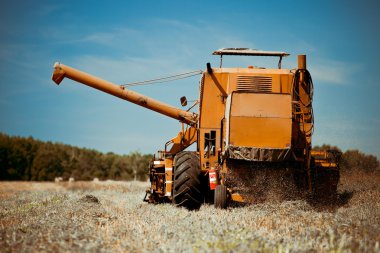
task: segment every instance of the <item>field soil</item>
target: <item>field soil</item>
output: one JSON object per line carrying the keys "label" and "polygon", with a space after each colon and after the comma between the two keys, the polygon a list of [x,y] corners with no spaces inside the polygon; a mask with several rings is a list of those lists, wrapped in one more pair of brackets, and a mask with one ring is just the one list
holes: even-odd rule
{"label": "field soil", "polygon": [[380,252],[380,176],[357,173],[348,175],[343,175],[339,187],[339,195],[336,203],[324,205],[301,199],[268,201],[245,206],[230,207],[226,210],[215,209],[212,205],[205,204],[197,211],[191,211],[168,204],[155,205],[142,202],[148,182],[118,182],[114,181],[96,182],[70,182],[50,183],[28,182],[0,182],[0,252],[232,252]]}

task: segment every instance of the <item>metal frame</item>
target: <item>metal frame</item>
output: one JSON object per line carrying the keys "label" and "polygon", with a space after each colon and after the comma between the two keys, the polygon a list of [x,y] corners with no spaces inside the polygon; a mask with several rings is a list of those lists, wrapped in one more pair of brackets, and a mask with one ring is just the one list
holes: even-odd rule
{"label": "metal frame", "polygon": [[220,55],[220,69],[222,66],[222,61],[223,55],[227,55],[248,56],[264,56],[279,57],[278,68],[281,69],[281,66],[282,58],[290,55],[289,53],[277,51],[266,51],[253,49],[245,48],[223,48],[213,52],[213,55]]}

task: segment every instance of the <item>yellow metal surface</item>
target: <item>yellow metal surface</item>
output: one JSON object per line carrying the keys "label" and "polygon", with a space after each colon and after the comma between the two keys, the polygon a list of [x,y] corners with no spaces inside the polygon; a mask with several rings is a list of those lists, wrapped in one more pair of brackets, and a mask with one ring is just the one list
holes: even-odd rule
{"label": "yellow metal surface", "polygon": [[245,201],[243,196],[237,193],[233,193],[232,195],[231,193],[231,200],[236,202],[240,202],[243,203],[247,201]]}
{"label": "yellow metal surface", "polygon": [[267,118],[285,118],[289,119],[292,117],[291,96],[282,94],[273,94],[251,93],[234,93],[232,98],[231,113],[231,117],[238,116],[252,117]]}
{"label": "yellow metal surface", "polygon": [[324,157],[326,160],[327,156],[327,152],[323,150],[322,151],[318,150],[311,150],[311,155],[313,156],[317,156]]}
{"label": "yellow metal surface", "polygon": [[192,144],[197,141],[197,129],[193,127],[189,127],[185,132],[179,132],[177,136],[172,139],[171,141],[173,144],[169,152],[169,153],[174,154],[176,154],[181,151],[185,149]]}
{"label": "yellow metal surface", "polygon": [[[289,148],[291,143],[291,120],[289,123],[289,119],[275,118],[264,118],[242,117],[231,117],[230,124],[230,135],[229,144],[236,146],[252,147],[265,148]],[[241,131],[237,131],[240,127]]]}
{"label": "yellow metal surface", "polygon": [[291,99],[290,95],[276,94],[242,93],[234,93],[232,98],[230,122],[229,133],[230,134],[229,143],[236,146],[268,148],[289,148],[291,143],[291,128],[292,126]]}
{"label": "yellow metal surface", "polygon": [[334,162],[319,161],[317,162],[316,160],[316,165],[320,167],[329,168],[337,168],[338,164]]}
{"label": "yellow metal surface", "polygon": [[226,76],[224,80],[221,81],[221,85],[226,88],[227,95],[232,93],[232,92],[237,90],[237,80],[242,77],[268,77],[272,79],[272,93],[286,93],[291,94],[291,88],[293,76],[293,73],[290,72],[290,70],[282,69],[272,69],[250,68],[222,68],[220,69],[215,69],[214,72],[215,75],[222,75]]}
{"label": "yellow metal surface", "polygon": [[[227,92],[227,87],[229,75],[228,73],[214,73],[211,75],[205,72],[203,80],[203,85],[201,86],[200,103],[200,115],[204,115],[199,120],[199,132],[198,147],[200,154],[201,169],[205,170],[217,163],[217,151],[220,147],[221,120],[223,119],[225,111],[225,95]],[[205,134],[210,134],[212,131],[216,131],[216,136],[217,140],[215,142],[214,154],[211,154],[209,149],[204,147],[206,143]]]}
{"label": "yellow metal surface", "polygon": [[200,99],[200,114],[204,116],[201,117],[199,122],[200,128],[220,128],[220,121],[224,116],[224,104],[223,93],[221,93],[219,87],[215,84],[214,80],[216,79],[223,89],[227,92],[227,87],[229,75],[226,73],[212,73],[216,77],[211,79],[211,75],[206,73],[204,77],[204,83],[202,89],[202,96]]}

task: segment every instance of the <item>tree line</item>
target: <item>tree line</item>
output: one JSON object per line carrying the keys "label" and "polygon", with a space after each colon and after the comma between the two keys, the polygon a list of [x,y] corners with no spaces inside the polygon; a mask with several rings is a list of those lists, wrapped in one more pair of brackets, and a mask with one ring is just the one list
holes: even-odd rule
{"label": "tree line", "polygon": [[31,137],[15,137],[0,133],[0,180],[16,180],[51,181],[58,177],[62,177],[65,181],[72,176],[76,180],[94,180],[92,178],[122,180],[138,180],[145,181],[148,177],[148,173],[147,168],[152,156],[148,154],[142,154],[138,152],[133,152],[127,155],[120,155],[112,153],[102,153],[93,149],[80,148],[60,143],[44,142],[35,139]]}
{"label": "tree line", "polygon": [[[0,180],[52,181],[56,177],[61,177],[66,180],[71,177],[77,180],[92,180],[92,178],[122,180],[138,180],[145,181],[148,177],[148,165],[152,155],[133,152],[127,155],[120,155],[112,153],[102,153],[93,149],[80,148],[60,143],[44,142],[31,138],[9,136],[0,132]],[[368,155],[356,150],[348,150],[342,153],[340,167],[342,171],[349,172],[358,170],[360,171],[380,173],[379,162],[378,158],[372,155]],[[338,147],[327,145],[313,147],[316,149],[329,149],[341,151]]]}
{"label": "tree line", "polygon": [[343,152],[338,147],[324,144],[325,145],[312,147],[316,150],[333,150],[341,152],[341,156],[339,165],[342,172],[350,172],[361,171],[371,173],[380,173],[380,164],[378,158],[375,156],[370,154],[366,154],[358,150],[354,149]]}

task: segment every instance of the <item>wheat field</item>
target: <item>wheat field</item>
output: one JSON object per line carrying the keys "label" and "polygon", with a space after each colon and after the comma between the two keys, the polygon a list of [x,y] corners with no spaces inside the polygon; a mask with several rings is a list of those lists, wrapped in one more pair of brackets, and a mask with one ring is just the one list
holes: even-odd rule
{"label": "wheat field", "polygon": [[114,181],[96,182],[67,182],[53,183],[23,182],[0,182],[0,248],[2,252],[380,252],[380,176],[356,173],[351,175],[343,175],[339,187],[339,198],[336,204],[323,206],[301,199],[263,202],[251,205],[230,207],[226,210],[215,209],[212,205],[203,205],[199,211],[190,211],[167,204],[154,205],[142,202],[148,182],[118,182]]}

